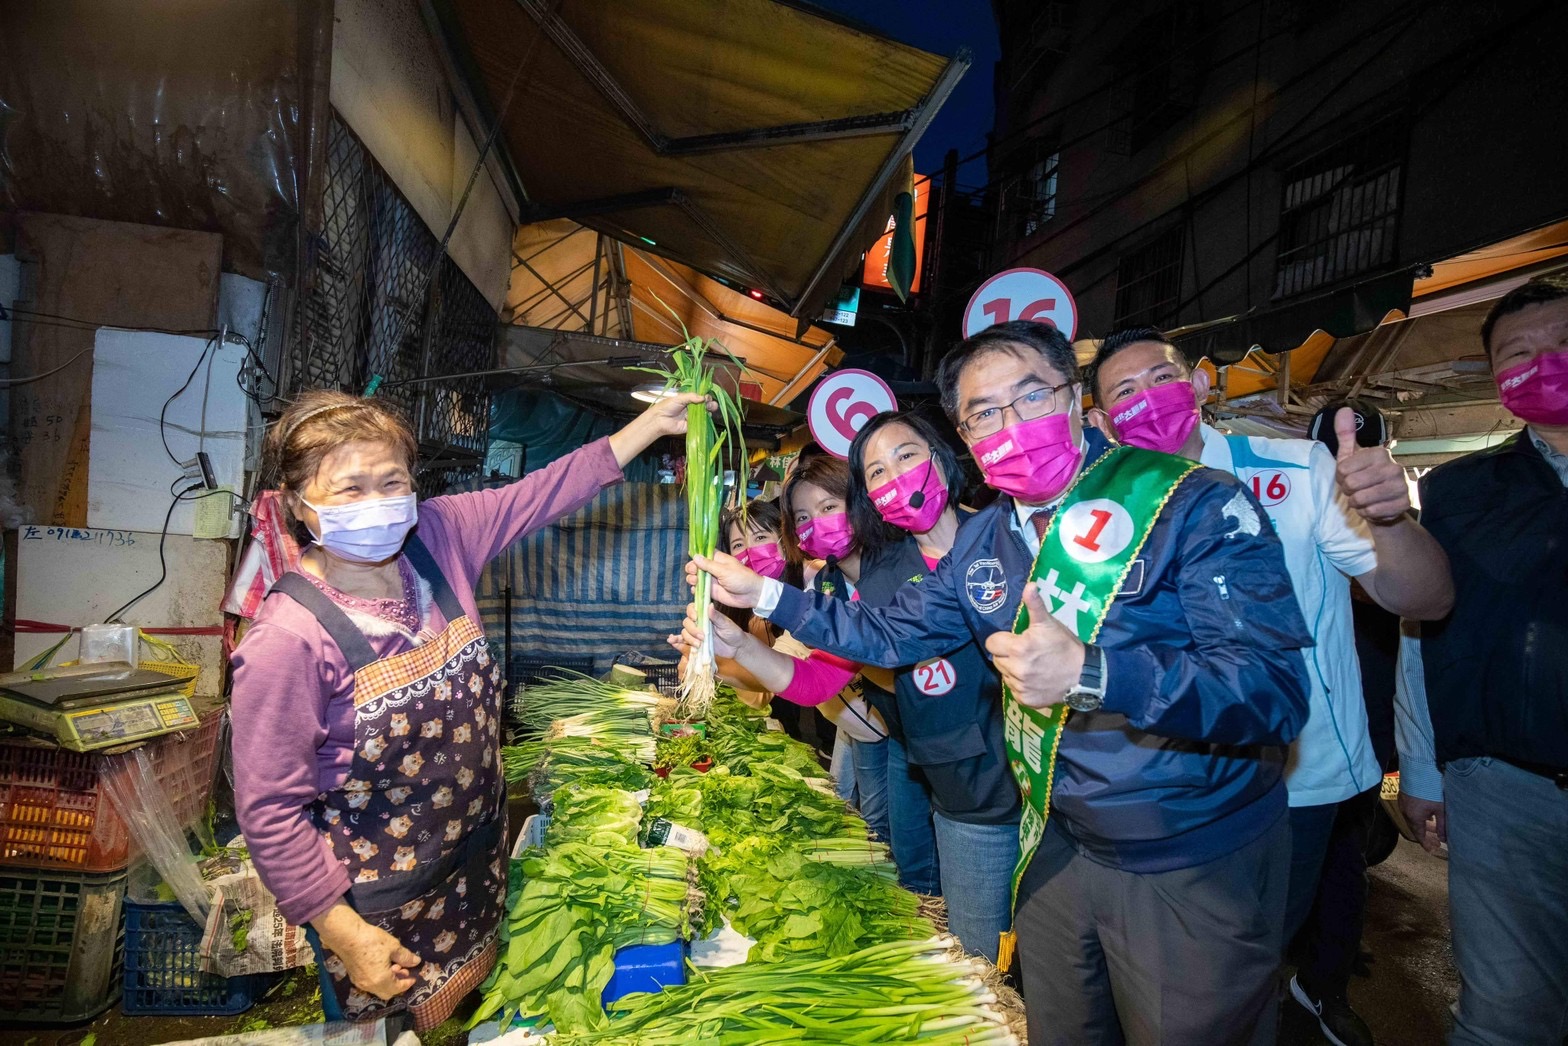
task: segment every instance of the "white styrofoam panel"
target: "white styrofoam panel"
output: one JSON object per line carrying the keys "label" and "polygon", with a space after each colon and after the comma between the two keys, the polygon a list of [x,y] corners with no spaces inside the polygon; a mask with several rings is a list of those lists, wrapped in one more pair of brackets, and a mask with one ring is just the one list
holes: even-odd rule
{"label": "white styrofoam panel", "polygon": [[[17,532],[16,577],[16,614],[19,619],[78,626],[97,623],[159,579],[159,533],[24,524]],[[221,626],[220,604],[226,583],[228,544],[171,534],[165,543],[166,580],[125,614],[125,622],[144,628]],[[203,669],[197,692],[206,696],[217,693],[221,677],[221,636],[174,636],[167,640]],[[54,644],[59,634],[17,633],[14,667],[19,667]],[[76,639],[70,641],[56,660],[76,658]]]}
{"label": "white styrofoam panel", "polygon": [[[90,527],[160,532],[172,501],[171,490],[189,486],[163,444],[181,461],[193,459],[199,449],[208,452],[218,484],[242,492],[248,419],[247,398],[236,382],[246,351],[239,343],[210,344],[205,338],[101,328],[95,339],[87,522]],[[191,534],[195,508],[189,501],[177,505],[169,519],[170,534]],[[160,426],[164,405],[184,384],[196,367],[190,386],[169,405]],[[229,537],[239,536],[240,516],[232,516]]]}

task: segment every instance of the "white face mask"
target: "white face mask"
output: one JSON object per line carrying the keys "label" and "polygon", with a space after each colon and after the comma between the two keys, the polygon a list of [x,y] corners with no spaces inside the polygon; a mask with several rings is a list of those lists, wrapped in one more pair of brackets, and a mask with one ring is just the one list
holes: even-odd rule
{"label": "white face mask", "polygon": [[409,533],[417,523],[417,505],[415,495],[365,499],[339,505],[317,506],[300,497],[301,502],[317,513],[320,533],[314,535],[317,543],[339,558],[355,562],[376,563],[391,559],[399,553]]}

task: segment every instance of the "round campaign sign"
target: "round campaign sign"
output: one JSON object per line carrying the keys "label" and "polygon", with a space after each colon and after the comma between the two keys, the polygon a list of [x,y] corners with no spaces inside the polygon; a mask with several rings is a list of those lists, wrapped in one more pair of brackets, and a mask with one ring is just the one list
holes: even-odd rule
{"label": "round campaign sign", "polygon": [[807,416],[810,430],[815,441],[828,453],[841,459],[847,459],[850,446],[857,432],[871,418],[880,413],[897,409],[897,402],[889,386],[877,375],[865,370],[849,369],[834,372],[819,382],[809,401]]}
{"label": "round campaign sign", "polygon": [[1093,563],[1105,562],[1123,551],[1132,541],[1135,529],[1131,516],[1121,504],[1109,499],[1089,499],[1075,504],[1065,511],[1057,527],[1057,533],[1065,551],[1080,562]]}
{"label": "round campaign sign", "polygon": [[1033,320],[1047,323],[1057,328],[1070,341],[1074,338],[1078,320],[1075,300],[1065,285],[1053,275],[1040,269],[1023,267],[1006,270],[991,277],[974,294],[966,307],[962,331],[963,337],[968,338],[995,324],[1015,320]]}
{"label": "round campaign sign", "polygon": [[956,683],[956,672],[951,662],[944,658],[938,658],[917,665],[913,672],[915,684],[922,694],[929,696],[942,696],[952,691]]}

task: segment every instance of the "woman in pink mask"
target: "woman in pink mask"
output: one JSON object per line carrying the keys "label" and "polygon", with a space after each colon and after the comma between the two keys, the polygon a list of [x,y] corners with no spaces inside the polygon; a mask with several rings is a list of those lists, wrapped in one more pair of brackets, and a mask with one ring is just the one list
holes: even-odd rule
{"label": "woman in pink mask", "polygon": [[[854,802],[869,825],[882,839],[889,839],[885,759],[887,728],[880,715],[866,703],[860,666],[806,647],[786,634],[764,638],[745,631],[721,616],[714,621],[718,641],[714,644],[721,677],[741,688],[769,691],[790,704],[817,709],[834,731],[824,742],[831,751],[832,771],[841,797]],[[780,499],[780,550],[786,563],[801,564],[804,586],[840,599],[855,600],[862,564],[860,544],[848,520],[850,470],[844,461],[822,454],[797,460],[786,477]],[[891,674],[881,669],[870,670],[891,685]],[[680,634],[669,638],[678,649],[685,650]],[[766,562],[750,564],[755,571]],[[747,549],[748,560],[757,555]]]}

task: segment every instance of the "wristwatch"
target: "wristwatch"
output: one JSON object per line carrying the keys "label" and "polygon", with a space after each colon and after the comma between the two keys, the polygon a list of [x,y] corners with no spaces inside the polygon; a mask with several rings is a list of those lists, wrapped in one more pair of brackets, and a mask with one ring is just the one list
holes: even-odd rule
{"label": "wristwatch", "polygon": [[1066,693],[1064,701],[1072,710],[1080,712],[1091,712],[1099,710],[1103,706],[1105,690],[1106,660],[1104,650],[1095,645],[1086,645],[1084,663],[1078,683]]}

